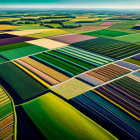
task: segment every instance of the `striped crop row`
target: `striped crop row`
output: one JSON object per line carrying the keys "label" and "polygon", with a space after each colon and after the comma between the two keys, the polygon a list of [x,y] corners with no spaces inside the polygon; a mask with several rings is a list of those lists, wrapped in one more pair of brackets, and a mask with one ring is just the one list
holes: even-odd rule
{"label": "striped crop row", "polygon": [[[134,56],[126,59],[124,59],[124,61],[134,64],[140,66],[140,54],[138,54]],[[140,52],[140,51],[139,50],[139,52]]]}
{"label": "striped crop row", "polygon": [[86,50],[92,52],[99,54],[115,59],[122,59],[126,57],[128,57],[132,55],[136,54],[140,52],[140,46],[138,45],[127,42],[120,41],[111,39],[103,38],[95,38],[97,39],[93,39],[89,40],[76,43],[71,44],[72,46]]}
{"label": "striped crop row", "polygon": [[92,90],[79,95],[71,99],[70,98],[70,103],[75,107],[102,126],[107,130],[116,136],[117,138],[122,139],[139,139],[140,135],[140,126],[139,128],[140,122],[139,123],[140,117],[140,85],[139,87],[140,79],[140,71],[138,71],[127,75],[114,81],[98,87],[96,87]]}
{"label": "striped crop row", "polygon": [[57,86],[52,87],[51,90],[62,96],[67,99],[69,99],[79,95],[87,91],[91,88],[91,86],[81,81],[74,78],[72,79],[71,79]]}
{"label": "striped crop row", "polygon": [[99,55],[97,55],[97,54],[86,51],[76,48],[69,46],[66,47],[57,49],[55,50],[58,51],[64,52],[68,54],[72,55],[77,58],[79,58],[86,61],[86,62],[91,64],[97,67],[97,66],[101,66],[105,64],[107,64],[111,62],[113,62],[113,60],[109,58]]}
{"label": "striped crop row", "polygon": [[35,100],[23,105],[22,106],[25,111],[34,124],[38,129],[43,134],[45,138],[43,139],[51,139],[49,140],[56,139],[62,140],[65,139],[69,140],[73,139],[75,140],[86,139],[94,139],[113,140],[117,140],[117,138],[96,123],[77,110],[72,106],[60,98],[53,94],[54,93],[49,92],[44,95],[37,98]]}
{"label": "striped crop row", "polygon": [[123,61],[118,61],[114,63],[116,64],[126,68],[133,70],[137,70],[140,69],[140,67],[136,65],[129,62]]}
{"label": "striped crop row", "polygon": [[[98,89],[90,91],[89,91],[74,98],[70,100],[73,106],[75,107],[85,114],[100,125],[110,132],[115,136],[120,139],[139,139],[140,133],[140,129],[139,125],[140,125],[139,121],[132,117],[110,101],[108,98],[103,98],[105,97],[101,96],[103,93],[103,91],[99,91],[99,87]],[[105,92],[109,96],[111,96],[111,93]],[[114,95],[119,93],[114,92],[112,92],[114,93]],[[107,88],[109,88],[108,86]],[[123,101],[122,103],[124,103]],[[121,103],[121,100],[120,101]]]}
{"label": "striped crop row", "polygon": [[22,66],[15,62],[8,62],[0,65],[0,71],[1,79],[0,79],[6,89],[7,88],[9,91],[10,95],[13,99],[15,104],[18,104],[25,100],[29,99],[42,93],[46,91],[48,88],[44,86],[44,85],[39,82],[38,83],[39,79],[34,76],[30,71],[26,69]]}
{"label": "striped crop row", "polygon": [[139,82],[140,82],[140,72],[135,72],[133,73],[128,75],[128,77],[129,77]]}
{"label": "striped crop row", "polygon": [[7,139],[11,139],[13,138],[14,128],[14,118],[12,105],[11,101],[5,91],[0,87],[0,139],[2,140]]}
{"label": "striped crop row", "polygon": [[60,82],[62,82],[69,79],[69,77],[65,75],[62,73],[61,73],[53,68],[48,66],[43,63],[42,63],[39,61],[38,61],[35,59],[28,57],[23,57],[25,58],[21,58],[20,60],[26,63],[40,71],[45,74]]}
{"label": "striped crop row", "polygon": [[126,74],[130,72],[130,71],[124,68],[114,64],[108,64],[108,65],[98,68],[94,70],[94,69],[88,72],[77,77],[77,78],[82,80],[94,86],[99,85],[102,83],[106,82],[119,77]]}
{"label": "striped crop row", "polygon": [[[33,56],[30,58],[34,58],[39,60],[46,61],[47,64],[52,66],[62,71],[68,75],[73,76],[74,76],[81,73],[86,71],[92,68],[104,65],[109,63],[113,61],[114,60],[108,59],[110,58],[105,58],[105,57],[84,51],[77,49],[67,46],[69,47],[66,47],[58,49],[55,50],[42,53]],[[69,58],[69,60],[67,59],[65,58]],[[72,57],[72,61],[71,59]],[[78,58],[80,59],[77,59]]]}
{"label": "striped crop row", "polygon": [[113,82],[113,84],[114,84],[127,91],[132,94],[132,95],[138,97],[136,98],[140,98],[140,91],[139,82],[138,82],[133,79],[126,76],[127,77],[124,77]]}

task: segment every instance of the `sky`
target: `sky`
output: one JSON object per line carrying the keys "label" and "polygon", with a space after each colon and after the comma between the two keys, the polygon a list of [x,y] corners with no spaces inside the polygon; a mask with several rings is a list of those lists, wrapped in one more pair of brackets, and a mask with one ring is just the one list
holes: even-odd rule
{"label": "sky", "polygon": [[59,7],[66,8],[64,7],[77,8],[108,8],[125,9],[140,9],[140,0],[0,0],[0,7],[6,7],[4,6],[15,7],[24,7],[25,4],[28,7],[52,7],[56,8]]}

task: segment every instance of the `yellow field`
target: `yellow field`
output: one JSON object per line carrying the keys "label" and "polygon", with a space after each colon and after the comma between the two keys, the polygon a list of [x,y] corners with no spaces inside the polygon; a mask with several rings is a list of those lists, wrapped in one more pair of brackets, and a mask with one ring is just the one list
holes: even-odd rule
{"label": "yellow field", "polygon": [[22,36],[32,34],[41,33],[41,32],[50,30],[52,29],[35,29],[31,30],[27,30],[17,31],[6,32],[10,34]]}
{"label": "yellow field", "polygon": [[57,86],[51,88],[52,90],[62,96],[67,99],[70,99],[83,93],[87,91],[91,88],[91,86],[81,81],[74,78],[70,80],[65,82],[66,83],[63,83]]}
{"label": "yellow field", "polygon": [[8,21],[15,20],[19,20],[21,18],[0,18],[0,21]]}
{"label": "yellow field", "polygon": [[29,41],[27,41],[28,43],[40,46],[45,48],[52,49],[61,47],[65,46],[69,45],[68,44],[56,41],[50,39],[42,38],[44,39],[40,39]]}
{"label": "yellow field", "polygon": [[32,101],[25,104],[23,104],[23,109],[24,108],[26,112],[37,127],[44,135],[47,139],[49,139],[56,140],[54,139],[63,140],[65,139],[70,140],[97,140],[97,139],[104,140],[117,140],[117,138],[93,121],[77,110],[75,108],[53,94],[52,93],[48,93]]}
{"label": "yellow field", "polygon": [[11,30],[17,28],[19,26],[7,25],[0,25],[0,30]]}
{"label": "yellow field", "polygon": [[34,33],[33,35],[33,33],[27,36],[29,37],[38,38],[42,38],[54,36],[59,35],[66,34],[70,33],[68,31],[59,29],[44,29],[47,30],[40,33]]}

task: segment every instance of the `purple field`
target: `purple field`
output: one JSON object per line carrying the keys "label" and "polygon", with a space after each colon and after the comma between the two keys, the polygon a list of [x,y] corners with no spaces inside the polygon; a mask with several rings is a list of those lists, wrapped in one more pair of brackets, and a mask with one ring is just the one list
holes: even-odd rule
{"label": "purple field", "polygon": [[68,34],[70,35],[57,36],[51,37],[49,38],[57,41],[59,41],[70,44],[78,42],[92,39],[97,38],[97,37],[90,36],[86,35],[78,34]]}

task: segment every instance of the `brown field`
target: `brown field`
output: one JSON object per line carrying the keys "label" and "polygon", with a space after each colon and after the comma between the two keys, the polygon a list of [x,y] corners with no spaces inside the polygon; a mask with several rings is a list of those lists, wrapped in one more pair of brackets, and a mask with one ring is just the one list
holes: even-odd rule
{"label": "brown field", "polygon": [[35,61],[35,60],[28,57],[24,57],[24,58],[19,59],[25,62],[39,70],[53,78],[60,82],[62,82],[69,79],[70,78],[65,75],[53,69],[52,68],[45,65],[37,61]]}
{"label": "brown field", "polygon": [[17,60],[14,61],[20,64],[32,72],[36,75],[38,76],[45,81],[51,84],[52,85],[58,84],[59,82],[51,77],[38,70],[30,65],[22,61],[17,59]]}

